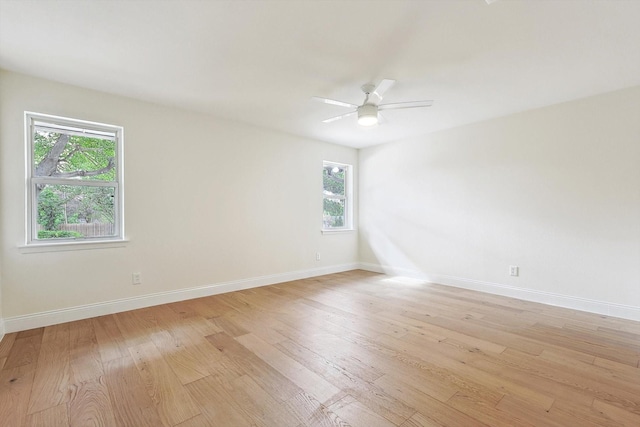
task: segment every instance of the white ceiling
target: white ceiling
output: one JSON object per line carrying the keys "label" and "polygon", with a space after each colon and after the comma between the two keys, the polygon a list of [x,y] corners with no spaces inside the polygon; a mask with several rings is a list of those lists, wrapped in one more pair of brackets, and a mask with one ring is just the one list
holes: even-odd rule
{"label": "white ceiling", "polygon": [[[144,1],[140,0],[68,1],[0,0],[0,67],[74,85],[211,114],[302,136],[359,148],[640,84],[640,0],[501,0],[489,5],[483,0],[364,1],[276,0],[248,1]],[[388,122],[373,128],[359,128],[354,117],[327,124],[320,121],[346,111],[339,107],[311,101],[314,95],[360,104],[364,98],[359,87],[366,82],[376,83],[384,77],[398,80],[386,95],[385,102],[434,99],[433,108],[384,112]]]}

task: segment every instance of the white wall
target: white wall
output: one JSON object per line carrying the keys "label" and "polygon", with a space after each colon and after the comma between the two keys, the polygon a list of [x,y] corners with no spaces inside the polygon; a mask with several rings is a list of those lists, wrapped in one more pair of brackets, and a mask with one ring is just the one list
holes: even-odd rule
{"label": "white wall", "polygon": [[[298,138],[198,114],[109,95],[0,70],[0,313],[11,328],[66,319],[66,308],[89,307],[73,315],[90,315],[95,305],[141,297],[134,305],[154,300],[147,296],[174,292],[177,298],[195,287],[226,283],[257,284],[295,276],[352,268],[361,260],[367,268],[386,264],[412,273],[420,272],[440,282],[498,292],[531,299],[599,311],[598,302],[621,310],[613,314],[636,318],[640,308],[640,87],[506,117],[360,151]],[[25,110],[120,125],[125,127],[126,234],[130,241],[126,247],[83,251],[32,253],[18,247],[24,243],[24,151],[23,114]],[[360,246],[357,233],[321,235],[321,164],[324,159],[354,164],[359,185]],[[143,285],[131,286],[131,272],[142,271]],[[507,276],[508,265],[519,265],[521,274],[517,279]],[[62,316],[39,316],[50,311]],[[323,260],[314,261],[318,250]]]}
{"label": "white wall", "polygon": [[[113,96],[0,70],[0,221],[2,280],[2,313],[9,329],[9,320],[48,311],[253,278],[286,278],[288,274],[312,274],[355,265],[358,260],[357,233],[322,235],[320,231],[322,218],[322,161],[326,159],[357,165],[357,150],[309,140],[220,120],[204,115]],[[25,182],[23,116],[25,110],[123,126],[125,130],[125,234],[130,241],[126,247],[66,252],[29,253],[18,247],[24,244],[25,225]],[[131,272],[142,272],[143,284],[137,287],[131,284]],[[314,260],[317,250],[322,254],[321,261]]]}
{"label": "white wall", "polygon": [[[5,334],[5,329],[4,320],[2,314],[2,266],[0,263],[0,339],[1,341]],[[0,212],[0,216],[1,218],[1,214]]]}
{"label": "white wall", "polygon": [[[611,314],[640,319],[640,87],[540,109],[360,151],[360,258],[374,269],[376,265],[391,266],[411,274],[421,274],[440,282],[600,312],[612,307]],[[508,265],[520,266],[520,277],[509,277]]]}

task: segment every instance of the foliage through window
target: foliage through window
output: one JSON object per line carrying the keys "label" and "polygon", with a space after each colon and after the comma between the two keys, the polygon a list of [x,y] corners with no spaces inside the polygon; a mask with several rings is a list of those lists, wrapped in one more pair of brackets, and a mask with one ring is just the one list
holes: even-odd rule
{"label": "foliage through window", "polygon": [[323,164],[323,229],[329,230],[352,229],[351,218],[351,165],[335,163],[326,161]]}
{"label": "foliage through window", "polygon": [[28,243],[51,241],[111,240],[122,238],[122,127],[113,126],[31,113],[26,113],[29,185],[28,192],[29,207],[28,211],[29,227],[27,239]]}

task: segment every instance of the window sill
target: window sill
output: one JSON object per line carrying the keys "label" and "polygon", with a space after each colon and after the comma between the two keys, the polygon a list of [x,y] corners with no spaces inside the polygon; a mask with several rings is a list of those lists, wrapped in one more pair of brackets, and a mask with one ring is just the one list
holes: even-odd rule
{"label": "window sill", "polygon": [[344,229],[322,229],[321,232],[323,234],[335,234],[350,233],[355,231],[355,229],[351,228],[346,228]]}
{"label": "window sill", "polygon": [[109,240],[101,241],[79,242],[74,242],[70,241],[66,242],[36,243],[28,245],[17,246],[21,253],[25,254],[50,252],[71,251],[105,249],[127,247],[129,240],[124,239],[122,240]]}

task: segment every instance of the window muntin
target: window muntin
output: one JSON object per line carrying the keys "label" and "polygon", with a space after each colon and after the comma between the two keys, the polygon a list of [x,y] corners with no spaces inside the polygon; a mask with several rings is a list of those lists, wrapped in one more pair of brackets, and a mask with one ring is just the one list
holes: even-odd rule
{"label": "window muntin", "polygon": [[351,178],[351,165],[325,161],[323,163],[323,230],[343,230],[352,228]]}
{"label": "window muntin", "polygon": [[122,145],[123,131],[121,127],[26,112],[27,137],[28,203],[28,220],[27,244],[64,242],[118,240],[123,239],[122,192]]}

